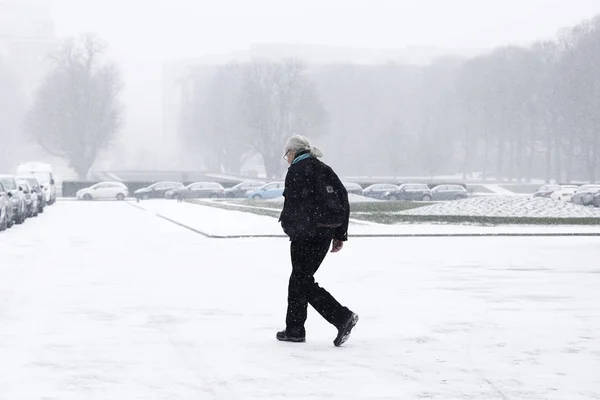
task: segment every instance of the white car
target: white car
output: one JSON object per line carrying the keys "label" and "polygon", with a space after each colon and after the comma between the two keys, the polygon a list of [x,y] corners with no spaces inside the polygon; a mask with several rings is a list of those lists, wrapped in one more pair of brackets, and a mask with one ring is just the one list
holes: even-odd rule
{"label": "white car", "polygon": [[572,196],[577,192],[578,186],[576,185],[543,185],[533,197],[543,197],[548,198],[559,201],[570,201]]}
{"label": "white car", "polygon": [[575,194],[578,189],[578,186],[574,185],[561,185],[559,189],[556,191],[552,193],[551,198],[562,201],[571,201],[571,197]]}
{"label": "white car", "polygon": [[22,176],[30,176],[36,178],[44,191],[45,201],[47,205],[52,205],[56,200],[56,186],[52,166],[49,164],[38,162],[27,162],[19,165],[17,169],[17,175]]}
{"label": "white car", "polygon": [[79,190],[76,194],[77,200],[123,200],[129,196],[129,191],[125,184],[118,182],[101,182],[86,188]]}

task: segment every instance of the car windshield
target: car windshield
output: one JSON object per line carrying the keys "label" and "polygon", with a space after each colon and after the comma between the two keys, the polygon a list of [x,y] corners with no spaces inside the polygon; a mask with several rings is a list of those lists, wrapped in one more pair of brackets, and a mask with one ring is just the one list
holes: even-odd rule
{"label": "car windshield", "polygon": [[34,178],[26,178],[25,181],[30,184],[29,185],[35,189],[37,189],[39,188],[38,181]]}
{"label": "car windshield", "polygon": [[1,179],[0,179],[3,184],[5,188],[5,190],[16,190],[17,188],[17,187],[14,180],[13,179],[3,178]]}
{"label": "car windshield", "polygon": [[20,175],[30,175],[34,177],[40,184],[44,185],[48,185],[50,181],[50,173],[46,172],[29,172],[31,173],[23,172],[25,173],[20,173]]}

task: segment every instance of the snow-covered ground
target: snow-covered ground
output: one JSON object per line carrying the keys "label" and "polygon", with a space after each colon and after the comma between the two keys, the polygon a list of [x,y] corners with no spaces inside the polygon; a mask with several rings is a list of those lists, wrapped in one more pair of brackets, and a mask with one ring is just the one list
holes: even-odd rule
{"label": "snow-covered ground", "polygon": [[[278,343],[273,336],[283,326],[289,265],[288,240],[276,238],[235,239],[223,240],[209,239],[157,217],[155,211],[145,211],[126,203],[58,202],[39,218],[0,234],[0,400],[189,399],[527,399],[586,400],[600,398],[600,270],[597,265],[599,246],[596,238],[356,238],[349,241],[341,253],[328,256],[316,279],[362,317],[346,346],[337,349],[331,344],[336,332],[311,309],[307,325],[307,344]],[[245,224],[244,213],[212,209],[204,222],[224,226]],[[275,219],[257,216],[256,224],[269,224]],[[164,202],[141,202],[164,208]],[[220,211],[233,215],[228,220]]]}
{"label": "snow-covered ground", "polygon": [[[264,235],[284,237],[281,227],[276,218],[258,215],[242,211],[233,211],[184,202],[161,200],[143,201],[134,205],[155,214],[177,222],[196,230],[212,236]],[[349,232],[351,236],[362,235],[374,236],[389,235],[447,235],[464,234],[479,235],[506,234],[600,234],[600,225],[546,226],[505,225],[497,226],[435,224],[402,224],[388,225],[351,220]],[[243,205],[239,209],[254,208],[250,205]],[[276,208],[266,208],[272,211]]]}
{"label": "snow-covered ground", "polygon": [[511,196],[493,196],[495,197],[474,198],[457,201],[443,202],[432,205],[404,211],[398,212],[400,214],[412,215],[461,216],[511,217],[552,218],[600,218],[600,208],[579,206],[572,203],[543,198]]}

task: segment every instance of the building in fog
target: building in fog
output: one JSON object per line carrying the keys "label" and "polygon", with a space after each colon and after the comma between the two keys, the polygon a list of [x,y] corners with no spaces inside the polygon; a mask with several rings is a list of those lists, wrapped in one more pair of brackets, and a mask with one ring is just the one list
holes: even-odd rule
{"label": "building in fog", "polygon": [[18,79],[22,94],[26,99],[30,99],[48,68],[48,56],[56,44],[53,19],[47,6],[26,1],[6,0],[0,0],[0,55]]}
{"label": "building in fog", "polygon": [[[50,67],[49,56],[56,44],[54,21],[49,7],[39,2],[24,0],[0,0],[0,61],[2,65],[10,74],[12,86],[16,87],[14,119],[21,120],[33,100],[36,91]],[[6,164],[14,168],[19,162],[34,160],[47,161],[59,166],[63,161],[47,155],[38,145],[29,141],[23,131],[21,123],[15,123],[12,132],[5,132],[4,140],[10,141],[10,152],[6,152]]]}

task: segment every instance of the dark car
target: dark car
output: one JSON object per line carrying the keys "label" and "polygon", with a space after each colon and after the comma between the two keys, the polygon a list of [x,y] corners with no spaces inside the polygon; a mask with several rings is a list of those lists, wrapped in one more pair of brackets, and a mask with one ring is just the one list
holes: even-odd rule
{"label": "dark car", "polygon": [[155,198],[153,199],[159,198],[164,199],[166,192],[175,189],[183,188],[185,186],[179,182],[165,181],[161,181],[153,184],[147,187],[139,189],[134,192],[134,195],[137,200],[145,200]]}
{"label": "dark car", "polygon": [[246,198],[246,191],[254,189],[261,187],[267,183],[265,182],[249,181],[245,181],[239,183],[233,187],[225,189],[225,197],[230,198]]}
{"label": "dark car", "polygon": [[467,198],[467,190],[463,186],[459,185],[438,185],[431,190],[432,200],[437,201],[452,200],[456,200],[463,199]]}
{"label": "dark car", "polygon": [[425,184],[402,184],[395,193],[390,194],[389,199],[392,200],[417,201],[432,201],[432,193],[430,188]]}
{"label": "dark car", "polygon": [[176,199],[180,200],[194,198],[220,198],[224,197],[225,189],[221,184],[213,182],[195,182],[184,187],[172,189],[165,193],[165,198],[170,199]]}
{"label": "dark car", "polygon": [[350,182],[342,182],[348,193],[348,194],[352,194],[363,195],[363,189],[358,183]]}
{"label": "dark car", "polygon": [[17,182],[25,198],[26,208],[26,214],[28,218],[33,217],[38,217],[38,199],[37,195],[29,185],[27,181],[18,179]]}
{"label": "dark car", "polygon": [[43,188],[37,179],[30,175],[28,176],[18,176],[17,179],[26,181],[32,189],[32,192],[36,194],[38,198],[38,213],[43,213],[46,206],[46,198],[45,193]]}
{"label": "dark car", "polygon": [[595,194],[593,200],[593,205],[596,207],[600,207],[600,192],[599,192]]}
{"label": "dark car", "polygon": [[0,231],[3,231],[13,226],[13,209],[10,198],[2,183],[0,181]]}
{"label": "dark car", "polygon": [[12,175],[0,175],[0,181],[3,185],[6,192],[11,201],[10,200],[13,210],[13,217],[12,221],[16,224],[22,224],[27,217],[27,213],[26,202],[25,197],[21,188],[19,188],[15,179]]}
{"label": "dark car", "polygon": [[398,186],[391,184],[374,184],[369,186],[362,191],[363,196],[377,199],[388,200],[392,198],[398,190]]}
{"label": "dark car", "polygon": [[581,185],[577,190],[571,198],[572,203],[587,206],[592,205],[594,197],[600,190],[600,185]]}

